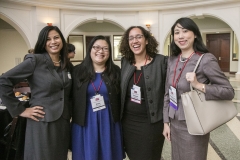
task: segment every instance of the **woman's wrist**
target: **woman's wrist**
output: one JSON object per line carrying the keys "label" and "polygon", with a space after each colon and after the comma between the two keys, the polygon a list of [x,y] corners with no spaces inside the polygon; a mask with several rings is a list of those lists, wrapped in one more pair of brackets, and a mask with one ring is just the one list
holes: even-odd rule
{"label": "woman's wrist", "polygon": [[164,125],[168,125],[169,127],[169,122],[164,122]]}
{"label": "woman's wrist", "polygon": [[197,87],[193,87],[199,90],[200,91],[205,93],[205,84],[199,83],[195,86]]}

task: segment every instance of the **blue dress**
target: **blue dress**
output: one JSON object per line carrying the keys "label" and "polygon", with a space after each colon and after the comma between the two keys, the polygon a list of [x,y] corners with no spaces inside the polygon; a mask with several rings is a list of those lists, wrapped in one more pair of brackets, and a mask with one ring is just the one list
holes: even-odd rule
{"label": "blue dress", "polygon": [[[104,98],[106,108],[95,112],[94,113],[91,105],[90,98],[95,95],[95,91],[91,83],[89,83],[87,93],[87,103],[86,122],[85,126],[80,126],[77,124],[73,123],[72,128],[72,159],[75,160],[123,160],[125,157],[123,149],[121,128],[119,122],[115,123],[113,121],[111,114],[109,102],[108,93],[106,86],[103,81],[99,92]],[[101,73],[96,73],[96,78],[93,83],[97,90],[101,80]]]}

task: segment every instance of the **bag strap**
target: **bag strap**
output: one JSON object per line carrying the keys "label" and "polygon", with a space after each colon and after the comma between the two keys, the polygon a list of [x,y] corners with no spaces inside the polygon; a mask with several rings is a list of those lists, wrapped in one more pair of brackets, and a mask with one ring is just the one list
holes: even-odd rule
{"label": "bag strap", "polygon": [[199,58],[195,67],[193,71],[194,73],[196,71],[197,67],[198,67],[201,60],[204,55],[203,53],[200,58]]}
{"label": "bag strap", "polygon": [[[194,73],[196,71],[202,58],[204,55],[203,53],[200,58],[199,58],[195,67],[193,71]],[[190,87],[191,90],[192,92],[193,88],[190,82]]]}

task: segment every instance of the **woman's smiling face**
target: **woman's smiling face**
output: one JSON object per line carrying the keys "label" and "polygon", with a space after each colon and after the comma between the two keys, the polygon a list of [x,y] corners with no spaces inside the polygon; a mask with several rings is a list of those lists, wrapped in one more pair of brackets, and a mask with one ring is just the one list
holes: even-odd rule
{"label": "woman's smiling face", "polygon": [[145,38],[142,32],[139,28],[134,28],[129,32],[128,41],[129,39],[129,44],[130,48],[135,55],[146,54],[146,46],[148,43],[148,42]]}
{"label": "woman's smiling face", "polygon": [[52,31],[49,31],[47,41],[45,47],[45,48],[48,53],[53,55],[54,54],[59,54],[60,56],[60,52],[63,47],[63,43],[61,38],[58,32],[54,30],[50,30]]}
{"label": "woman's smiling face", "polygon": [[105,64],[109,57],[109,48],[108,43],[104,40],[100,40],[102,39],[95,41],[91,50],[91,58],[93,62],[93,63],[98,64]]}
{"label": "woman's smiling face", "polygon": [[193,45],[195,37],[194,33],[191,31],[182,27],[180,24],[177,24],[174,29],[174,41],[177,46],[183,51],[188,51],[193,50]]}

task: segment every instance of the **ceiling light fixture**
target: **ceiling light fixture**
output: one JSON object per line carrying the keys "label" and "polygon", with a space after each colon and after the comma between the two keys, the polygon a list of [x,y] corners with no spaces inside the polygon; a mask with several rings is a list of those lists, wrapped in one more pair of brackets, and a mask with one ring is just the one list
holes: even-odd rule
{"label": "ceiling light fixture", "polygon": [[153,34],[151,32],[151,25],[150,24],[146,24],[146,26],[150,34],[153,36]]}
{"label": "ceiling light fixture", "polygon": [[47,23],[47,26],[52,26],[52,23]]}

